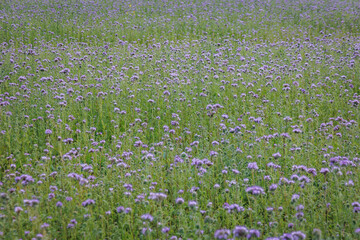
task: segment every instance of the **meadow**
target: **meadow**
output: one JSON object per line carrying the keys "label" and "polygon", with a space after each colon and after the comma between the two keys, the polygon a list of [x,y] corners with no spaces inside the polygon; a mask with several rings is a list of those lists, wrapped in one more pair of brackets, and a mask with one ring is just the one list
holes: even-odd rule
{"label": "meadow", "polygon": [[360,2],[356,0],[190,0],[176,1],[142,0],[126,1],[104,0],[2,0],[0,7],[0,239],[265,239],[270,240],[335,239],[360,239],[360,66]]}

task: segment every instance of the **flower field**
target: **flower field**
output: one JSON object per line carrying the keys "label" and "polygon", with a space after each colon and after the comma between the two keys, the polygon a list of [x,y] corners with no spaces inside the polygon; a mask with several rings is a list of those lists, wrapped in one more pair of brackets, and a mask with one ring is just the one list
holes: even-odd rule
{"label": "flower field", "polygon": [[336,239],[360,239],[360,12],[360,2],[355,0],[185,0],[181,1],[151,0],[118,1],[114,0],[3,0],[0,6],[0,239],[265,239],[269,240]]}

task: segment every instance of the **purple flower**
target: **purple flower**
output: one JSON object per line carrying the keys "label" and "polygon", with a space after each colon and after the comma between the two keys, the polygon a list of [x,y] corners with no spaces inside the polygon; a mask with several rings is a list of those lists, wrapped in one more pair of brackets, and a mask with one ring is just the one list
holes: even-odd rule
{"label": "purple flower", "polygon": [[295,240],[302,240],[306,238],[306,234],[302,233],[301,231],[295,231],[297,232],[292,232],[292,235]]}
{"label": "purple flower", "polygon": [[228,203],[225,203],[223,206],[224,209],[228,210],[229,213],[236,211],[234,212],[241,212],[245,211],[244,207],[240,206],[237,204],[233,204],[229,205]]}
{"label": "purple flower", "polygon": [[52,134],[52,130],[48,129],[46,129],[45,132],[45,134],[50,135],[48,134]]}
{"label": "purple flower", "polygon": [[60,73],[64,73],[65,74],[70,72],[70,69],[69,68],[65,68],[61,70]]}
{"label": "purple flower", "polygon": [[91,199],[89,199],[85,200],[83,203],[82,201],[82,206],[85,207],[89,205],[91,205],[95,204],[95,201]]}
{"label": "purple flower", "polygon": [[261,233],[260,232],[259,230],[255,229],[250,229],[248,234],[247,237],[248,239],[255,238],[260,238]]}
{"label": "purple flower", "polygon": [[244,238],[246,237],[248,233],[248,229],[244,226],[236,226],[233,231],[233,236],[236,238]]}
{"label": "purple flower", "polygon": [[54,193],[50,193],[48,196],[48,198],[49,200],[54,198],[55,196],[55,194]]}
{"label": "purple flower", "polygon": [[252,186],[247,188],[246,187],[246,192],[252,194],[252,195],[256,195],[265,194],[264,190],[262,190],[264,189],[258,186]]}
{"label": "purple flower", "polygon": [[293,194],[292,198],[291,199],[292,202],[294,202],[300,198],[300,195],[296,194]]}
{"label": "purple flower", "polygon": [[152,229],[150,228],[142,228],[141,232],[144,236],[145,235],[152,232]]}
{"label": "purple flower", "polygon": [[230,230],[226,229],[218,229],[220,230],[216,230],[214,234],[214,238],[217,239],[228,239],[228,237],[229,237],[231,233]]}
{"label": "purple flower", "polygon": [[24,203],[25,205],[30,206],[34,206],[38,204],[39,204],[39,200],[35,199],[28,200],[26,199],[25,198]]}
{"label": "purple flower", "polygon": [[296,128],[292,130],[294,131],[292,132],[297,133],[302,133],[302,131],[300,129]]}
{"label": "purple flower", "polygon": [[122,213],[129,214],[127,213],[131,212],[131,208],[124,208],[123,206],[119,206],[121,207],[116,208],[116,210],[118,213]]}
{"label": "purple flower", "polygon": [[125,208],[122,206],[119,207],[115,210],[119,213],[120,213],[124,212]]}
{"label": "purple flower", "polygon": [[153,222],[153,216],[149,214],[145,214],[141,216],[142,221],[143,220],[147,220],[151,222],[152,220]]}
{"label": "purple flower", "polygon": [[150,196],[147,198],[149,199],[157,201],[161,201],[167,198],[167,195],[163,193],[150,193]]}
{"label": "purple flower", "polygon": [[175,200],[176,204],[183,204],[184,203],[184,199],[182,198],[178,198]]}
{"label": "purple flower", "polygon": [[325,175],[331,171],[327,168],[323,168],[320,170],[320,174],[321,173]]}
{"label": "purple flower", "polygon": [[75,225],[71,223],[70,222],[67,226],[67,228],[71,228],[70,229],[75,227]]}
{"label": "purple flower", "polygon": [[218,155],[218,152],[214,151],[210,151],[209,155],[211,156],[215,156]]}
{"label": "purple flower", "polygon": [[272,184],[271,186],[270,184],[269,190],[271,191],[275,191],[277,189],[278,185],[276,184]]}
{"label": "purple flower", "polygon": [[252,169],[257,170],[259,169],[256,162],[250,162],[248,165],[248,169]]}
{"label": "purple flower", "polygon": [[278,151],[276,154],[275,152],[272,156],[275,158],[273,159],[277,159],[281,157],[281,155]]}
{"label": "purple flower", "polygon": [[14,211],[16,212],[14,213],[19,213],[24,210],[20,207],[15,207]]}
{"label": "purple flower", "polygon": [[41,228],[48,228],[50,225],[47,223],[45,223],[41,225]]}
{"label": "purple flower", "polygon": [[68,201],[68,202],[73,200],[72,197],[66,197],[66,201]]}
{"label": "purple flower", "polygon": [[197,202],[192,200],[188,202],[188,206],[191,208],[196,208],[197,206]]}

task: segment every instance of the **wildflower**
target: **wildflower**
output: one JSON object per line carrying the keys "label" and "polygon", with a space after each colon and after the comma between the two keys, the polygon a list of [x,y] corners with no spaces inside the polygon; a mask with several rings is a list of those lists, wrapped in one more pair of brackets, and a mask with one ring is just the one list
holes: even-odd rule
{"label": "wildflower", "polygon": [[275,191],[277,189],[278,185],[276,184],[272,184],[271,186],[270,184],[269,190],[271,191]]}
{"label": "wildflower", "polygon": [[248,165],[248,169],[252,169],[257,170],[259,169],[256,162],[250,162]]}
{"label": "wildflower", "polygon": [[323,168],[320,170],[320,174],[321,173],[325,175],[331,171],[327,168]]}
{"label": "wildflower", "polygon": [[182,198],[177,198],[175,202],[177,203],[175,204],[180,204],[184,203],[184,199]]}
{"label": "wildflower", "polygon": [[141,232],[144,236],[145,235],[152,232],[152,229],[150,228],[142,228]]}
{"label": "wildflower", "polygon": [[86,206],[95,204],[95,201],[91,199],[89,199],[85,200],[83,203],[82,201],[82,206],[86,207]]}
{"label": "wildflower", "polygon": [[142,221],[143,220],[147,220],[151,222],[152,220],[153,222],[153,216],[149,214],[145,214],[141,216]]}
{"label": "wildflower", "polygon": [[276,154],[275,152],[272,156],[275,158],[273,159],[277,159],[281,157],[281,155],[278,151]]}
{"label": "wildflower", "polygon": [[264,190],[262,190],[264,189],[258,186],[252,186],[247,188],[246,187],[246,192],[251,194],[256,195],[265,194]]}
{"label": "wildflower", "polygon": [[67,226],[67,228],[71,228],[70,229],[75,227],[75,225],[71,223],[70,222]]}
{"label": "wildflower", "polygon": [[72,197],[66,197],[66,201],[68,201],[68,202],[73,200]]}
{"label": "wildflower", "polygon": [[301,231],[295,231],[297,232],[292,232],[292,235],[295,240],[302,240],[306,238],[306,234],[302,233]]}
{"label": "wildflower", "polygon": [[228,237],[229,237],[231,233],[230,230],[226,229],[218,229],[220,230],[216,230],[214,234],[214,238],[217,239],[228,239]]}
{"label": "wildflower", "polygon": [[19,213],[24,210],[20,207],[15,207],[15,211],[14,209],[15,213]]}
{"label": "wildflower", "polygon": [[39,204],[39,200],[35,199],[28,200],[26,199],[25,198],[24,203],[25,205],[30,206],[34,206],[38,204]]}
{"label": "wildflower", "polygon": [[167,195],[163,193],[150,193],[150,196],[147,198],[149,199],[157,201],[159,201],[163,200],[167,198]]}
{"label": "wildflower", "polygon": [[48,228],[50,225],[47,223],[45,223],[41,225],[41,228]]}
{"label": "wildflower", "polygon": [[254,237],[255,238],[260,238],[261,233],[260,232],[259,230],[255,229],[250,229],[248,233],[247,238],[250,239]]}
{"label": "wildflower", "polygon": [[46,129],[45,132],[45,134],[49,135],[52,134],[52,130],[48,129]]}
{"label": "wildflower", "polygon": [[236,238],[244,238],[246,237],[248,233],[248,229],[246,227],[242,226],[236,226],[233,231],[233,236]]}
{"label": "wildflower", "polygon": [[197,202],[195,201],[189,201],[188,204],[189,207],[192,208],[196,208],[197,206]]}
{"label": "wildflower", "polygon": [[293,194],[292,199],[291,197],[291,202],[294,202],[300,198],[300,195],[297,194]]}

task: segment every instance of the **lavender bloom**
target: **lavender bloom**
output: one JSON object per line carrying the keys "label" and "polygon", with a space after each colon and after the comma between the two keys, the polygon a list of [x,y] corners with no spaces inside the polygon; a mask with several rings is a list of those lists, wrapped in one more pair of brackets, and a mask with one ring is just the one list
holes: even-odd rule
{"label": "lavender bloom", "polygon": [[39,200],[35,199],[28,200],[26,199],[25,198],[24,203],[25,205],[30,206],[34,206],[38,204],[39,204]]}
{"label": "lavender bloom", "polygon": [[331,171],[327,168],[323,168],[320,170],[320,174],[321,173],[325,175]]}
{"label": "lavender bloom", "polygon": [[52,130],[48,129],[46,129],[45,132],[45,134],[49,135],[52,134]]}
{"label": "lavender bloom", "polygon": [[[99,232],[104,222],[110,230],[120,225],[130,225],[134,238],[193,239],[201,238],[244,239],[321,239],[319,226],[323,228],[324,236],[356,238],[360,231],[356,221],[360,212],[358,189],[360,168],[359,139],[360,84],[358,70],[360,55],[359,1],[349,0],[318,1],[312,0],[274,1],[266,0],[128,1],[55,1],[1,1],[0,18],[1,22],[0,47],[0,176],[0,218],[10,223],[0,233],[3,238],[24,237],[24,230],[32,229],[27,238],[54,239],[59,233],[53,223],[61,222],[69,236],[85,236],[90,231]],[[321,225],[314,227],[307,215],[310,211],[315,215],[328,213],[326,229]],[[333,217],[336,205],[343,197],[348,219]],[[327,195],[323,204],[308,204],[306,199]],[[70,221],[73,207],[79,224],[74,219]],[[235,226],[241,222],[249,226]]]}
{"label": "lavender bloom", "polygon": [[60,73],[62,73],[66,74],[70,72],[70,69],[69,68],[65,68],[61,70]]}
{"label": "lavender bloom", "polygon": [[152,229],[150,228],[142,228],[141,233],[144,235],[148,234],[152,232]]}
{"label": "lavender bloom", "polygon": [[252,195],[256,195],[265,194],[264,190],[262,190],[264,189],[258,186],[252,186],[247,188],[246,187],[246,192],[252,194]]}
{"label": "lavender bloom", "polygon": [[292,232],[292,237],[293,235],[294,240],[302,240],[306,238],[306,234],[305,234],[300,231],[295,231],[297,232]]}
{"label": "lavender bloom", "polygon": [[278,151],[276,154],[275,152],[272,156],[275,158],[273,159],[277,159],[281,157],[281,155]]}
{"label": "lavender bloom", "polygon": [[15,213],[19,213],[24,210],[20,207],[15,207],[15,211],[14,209]]}
{"label": "lavender bloom", "polygon": [[239,204],[234,204],[228,205],[230,204],[226,203],[223,206],[223,208],[227,210],[230,213],[235,211],[236,212],[241,212],[245,211],[245,208],[241,206],[237,205]]}
{"label": "lavender bloom", "polygon": [[248,233],[248,229],[244,226],[236,226],[233,231],[233,236],[236,238],[244,238],[246,237]]}
{"label": "lavender bloom", "polygon": [[214,238],[217,239],[228,239],[228,238],[231,234],[230,230],[226,229],[218,229],[220,230],[216,230],[214,234]]}
{"label": "lavender bloom", "polygon": [[141,216],[141,219],[144,220],[148,220],[149,222],[153,221],[153,216],[149,214],[145,214]]}
{"label": "lavender bloom", "polygon": [[260,232],[259,230],[255,229],[250,229],[247,236],[248,239],[255,238],[260,238],[261,233]]}
{"label": "lavender bloom", "polygon": [[71,229],[75,227],[75,225],[71,223],[70,222],[67,226],[67,228],[70,228]]}
{"label": "lavender bloom", "polygon": [[258,170],[259,169],[256,162],[251,162],[248,164],[248,168],[251,169]]}
{"label": "lavender bloom", "polygon": [[82,206],[85,207],[89,205],[91,205],[95,204],[95,201],[91,199],[89,199],[85,200],[83,203],[82,201]]}
{"label": "lavender bloom", "polygon": [[47,223],[45,223],[41,225],[41,228],[48,228],[50,225]]}
{"label": "lavender bloom", "polygon": [[291,202],[294,202],[300,198],[300,195],[296,194],[293,194],[291,200]]}
{"label": "lavender bloom", "polygon": [[189,201],[188,204],[189,207],[192,208],[196,208],[197,206],[197,202],[195,201]]}
{"label": "lavender bloom", "polygon": [[272,184],[271,186],[270,184],[269,190],[271,191],[275,191],[277,189],[278,185],[276,184]]}
{"label": "lavender bloom", "polygon": [[119,207],[115,210],[119,213],[122,213],[123,212],[125,208],[122,206]]}
{"label": "lavender bloom", "polygon": [[167,198],[167,195],[163,193],[150,193],[150,196],[147,198],[149,199],[157,201],[161,201]]}
{"label": "lavender bloom", "polygon": [[66,197],[66,201],[68,201],[68,202],[73,200],[72,197]]}
{"label": "lavender bloom", "polygon": [[119,213],[123,213],[128,214],[130,211],[131,213],[131,208],[125,208],[122,206],[119,207],[115,210]]}

